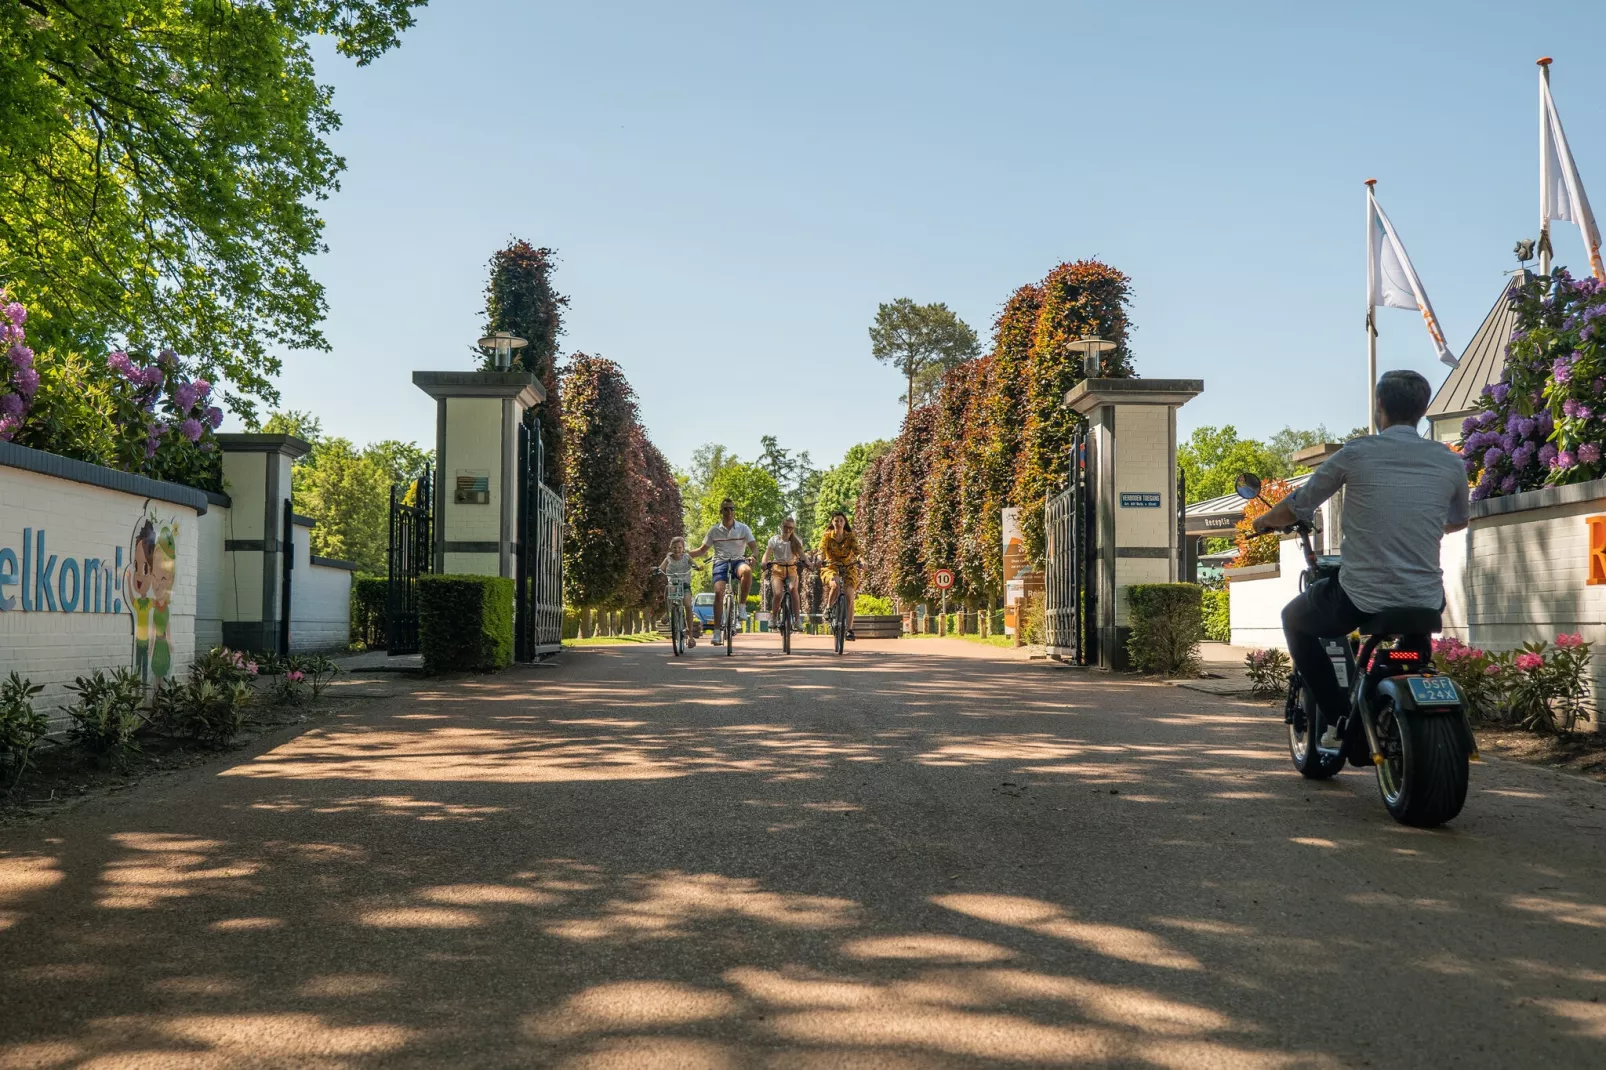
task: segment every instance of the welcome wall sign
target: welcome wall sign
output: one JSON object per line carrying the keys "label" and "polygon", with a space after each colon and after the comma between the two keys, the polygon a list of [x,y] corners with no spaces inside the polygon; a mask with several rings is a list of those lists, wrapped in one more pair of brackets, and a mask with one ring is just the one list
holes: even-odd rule
{"label": "welcome wall sign", "polygon": [[24,528],[20,548],[0,544],[0,612],[50,612],[120,614],[125,611],[122,596],[125,577],[124,549],[113,547],[110,558],[59,556],[50,552],[47,529]]}

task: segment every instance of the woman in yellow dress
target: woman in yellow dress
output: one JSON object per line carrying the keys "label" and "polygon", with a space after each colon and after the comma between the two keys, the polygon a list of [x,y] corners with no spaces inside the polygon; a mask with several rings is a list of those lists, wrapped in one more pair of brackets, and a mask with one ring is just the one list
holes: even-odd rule
{"label": "woman in yellow dress", "polygon": [[839,590],[845,591],[847,640],[854,640],[854,602],[859,581],[857,564],[859,549],[856,538],[844,512],[839,511],[832,513],[830,526],[822,537],[820,550],[831,585],[825,604],[830,607],[836,602]]}

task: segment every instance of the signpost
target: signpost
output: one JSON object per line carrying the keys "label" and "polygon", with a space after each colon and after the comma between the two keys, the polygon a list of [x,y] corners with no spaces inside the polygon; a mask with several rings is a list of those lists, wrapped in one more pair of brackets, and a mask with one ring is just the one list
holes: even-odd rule
{"label": "signpost", "polygon": [[947,591],[954,583],[953,573],[947,569],[940,569],[935,573],[934,580],[936,585],[942,593],[942,614],[940,620],[939,636],[945,636],[947,622],[946,595]]}

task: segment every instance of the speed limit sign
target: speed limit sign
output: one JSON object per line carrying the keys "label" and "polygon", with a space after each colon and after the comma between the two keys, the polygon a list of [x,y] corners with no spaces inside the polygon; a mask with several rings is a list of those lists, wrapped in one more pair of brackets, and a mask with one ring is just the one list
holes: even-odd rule
{"label": "speed limit sign", "polygon": [[954,575],[949,569],[941,569],[936,572],[934,577],[936,586],[941,590],[946,590],[952,587],[954,582]]}

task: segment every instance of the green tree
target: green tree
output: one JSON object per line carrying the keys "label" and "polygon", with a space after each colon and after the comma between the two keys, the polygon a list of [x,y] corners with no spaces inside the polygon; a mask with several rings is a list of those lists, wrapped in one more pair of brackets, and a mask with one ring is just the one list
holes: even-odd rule
{"label": "green tree", "polygon": [[343,163],[326,141],[339,122],[329,89],[317,83],[308,39],[331,34],[339,51],[364,65],[395,44],[422,0],[275,0],[271,3],[194,3],[187,0],[18,0],[0,6],[0,113],[5,116],[4,150],[0,152],[0,275],[35,314],[29,325],[36,349],[103,353],[114,339],[141,348],[173,347],[209,379],[233,382],[227,404],[243,416],[254,412],[254,398],[275,399],[270,377],[279,370],[278,348],[329,348],[318,325],[325,311],[325,293],[308,268],[308,259],[324,250],[319,202],[334,192]]}
{"label": "green tree", "polygon": [[[550,279],[556,264],[555,251],[518,238],[492,256],[487,288],[485,334],[506,330],[527,340],[527,346],[513,352],[515,365],[536,374],[547,391],[547,400],[526,418],[540,426],[548,483],[553,482],[562,470],[562,427],[560,385],[556,369],[559,336],[563,333],[562,318],[570,299],[556,292]],[[494,368],[494,353],[485,350],[482,354],[484,368]]]}
{"label": "green tree", "polygon": [[253,420],[246,423],[253,432],[268,434],[284,434],[300,439],[315,447],[322,439],[321,421],[315,415],[299,410],[272,411],[267,420],[260,422]]}
{"label": "green tree", "polygon": [[564,584],[567,603],[579,607],[610,606],[624,592],[634,548],[627,536],[635,519],[639,498],[632,484],[636,475],[634,434],[638,424],[636,396],[617,364],[604,358],[581,353],[573,355],[562,376],[567,405],[563,414],[565,449],[564,478],[566,517]]}
{"label": "green tree", "polygon": [[907,383],[905,399],[911,414],[917,405],[927,403],[938,388],[942,371],[977,355],[980,349],[976,333],[943,303],[918,305],[908,298],[899,298],[892,302],[879,305],[875,321],[869,329],[874,359],[892,364],[905,375]]}
{"label": "green tree", "polygon": [[695,449],[688,470],[674,473],[682,501],[685,531],[694,546],[706,532],[708,526],[702,526],[703,501],[714,478],[724,468],[739,463],[737,456],[721,444],[708,443]]}
{"label": "green tree", "polygon": [[1187,442],[1179,445],[1177,453],[1178,467],[1185,474],[1187,501],[1192,503],[1233,493],[1237,476],[1244,472],[1253,472],[1264,479],[1285,478],[1292,474],[1292,463],[1287,454],[1281,454],[1258,440],[1240,438],[1233,424],[1219,428],[1207,426],[1195,429]]}
{"label": "green tree", "polygon": [[831,514],[839,510],[847,514],[851,523],[862,489],[863,479],[871,464],[890,449],[891,443],[887,440],[876,440],[851,446],[842,461],[822,473],[813,515],[813,531],[817,536],[828,526]]}
{"label": "green tree", "polygon": [[814,532],[814,510],[822,473],[813,467],[809,451],[801,451],[795,454],[779,446],[776,436],[765,435],[761,439],[762,452],[757,463],[774,477],[783,494],[787,510],[797,520],[797,534],[807,545]]}
{"label": "green tree", "polygon": [[698,524],[691,529],[693,546],[698,545],[707,531],[719,521],[719,505],[724,498],[730,498],[735,506],[736,519],[746,523],[752,529],[759,544],[758,554],[769,537],[776,532],[787,511],[787,503],[779,485],[771,474],[759,465],[741,462],[724,465],[715,473],[701,500]]}

